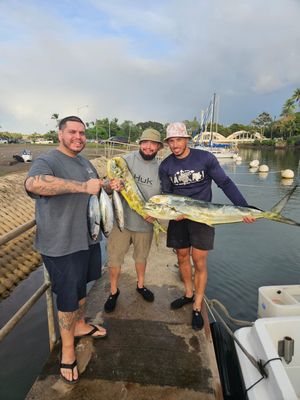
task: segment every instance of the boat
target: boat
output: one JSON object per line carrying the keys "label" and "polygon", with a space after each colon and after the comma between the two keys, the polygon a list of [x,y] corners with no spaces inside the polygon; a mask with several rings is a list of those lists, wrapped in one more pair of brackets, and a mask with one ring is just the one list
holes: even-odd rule
{"label": "boat", "polygon": [[25,149],[22,151],[17,155],[13,155],[13,158],[19,162],[31,162],[32,160],[32,152],[29,150]]}
{"label": "boat", "polygon": [[[258,319],[250,326],[240,328],[236,330],[233,336],[229,335],[227,330],[221,329],[211,324],[213,333],[214,343],[224,394],[224,399],[271,400],[300,400],[300,285],[286,285],[284,286],[266,286],[259,288],[258,299]],[[234,368],[234,377],[229,371]]]}
{"label": "boat", "polygon": [[205,145],[204,143],[202,144],[195,144],[194,148],[210,152],[216,156],[216,158],[221,159],[227,158],[237,159],[239,156],[238,151],[230,145],[222,144],[210,143],[209,145]]}
{"label": "boat", "polygon": [[[238,152],[236,147],[231,144],[227,143],[215,143],[214,138],[213,125],[215,124],[216,94],[214,93],[213,97],[207,110],[202,116],[201,119],[200,130],[196,131],[194,137],[196,136],[198,138],[194,142],[194,148],[210,152],[215,155],[218,159],[225,158],[229,158],[236,159],[239,157]],[[209,119],[210,119],[210,131],[209,140],[207,144],[203,139],[203,135],[206,130],[206,126]]]}

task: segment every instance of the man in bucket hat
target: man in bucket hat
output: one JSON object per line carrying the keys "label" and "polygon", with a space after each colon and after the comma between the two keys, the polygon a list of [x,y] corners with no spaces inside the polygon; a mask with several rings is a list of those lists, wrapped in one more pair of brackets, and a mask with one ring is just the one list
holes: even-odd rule
{"label": "man in bucket hat", "polygon": [[[154,302],[154,296],[152,292],[144,286],[146,264],[152,242],[153,232],[153,218],[150,216],[144,219],[133,210],[129,206],[126,201],[122,198],[124,213],[125,227],[122,233],[115,225],[108,239],[108,260],[110,279],[111,292],[104,306],[105,311],[108,313],[114,311],[120,291],[118,287],[118,283],[124,258],[132,242],[134,249],[133,255],[137,276],[137,285],[136,290],[147,302]],[[138,187],[146,200],[152,196],[160,193],[160,182],[158,174],[158,162],[156,158],[157,153],[163,146],[159,132],[152,128],[144,130],[139,141],[139,150],[130,153],[123,156],[133,176]],[[118,191],[122,190],[122,182],[116,179],[111,182],[111,188]]]}
{"label": "man in bucket hat", "polygon": [[[215,156],[208,151],[200,150],[188,147],[188,143],[190,136],[187,132],[185,124],[181,122],[168,124],[166,132],[166,140],[172,153],[160,164],[159,171],[163,193],[172,193],[208,202],[212,200],[212,192],[211,188],[212,180],[219,186],[234,205],[243,206],[248,206],[246,201],[233,182],[225,173]],[[192,329],[201,330],[204,324],[201,312],[201,308],[207,281],[207,267],[206,262],[209,250],[213,249],[214,237],[214,227],[186,219],[182,216],[176,220],[169,221],[167,236],[167,246],[176,250],[180,272],[185,286],[185,295],[171,302],[171,308],[175,310],[189,303],[193,303],[192,320]],[[194,292],[193,290],[192,269],[190,257],[192,259],[195,271],[194,276]],[[251,217],[246,217],[243,221],[249,223],[255,220]]]}

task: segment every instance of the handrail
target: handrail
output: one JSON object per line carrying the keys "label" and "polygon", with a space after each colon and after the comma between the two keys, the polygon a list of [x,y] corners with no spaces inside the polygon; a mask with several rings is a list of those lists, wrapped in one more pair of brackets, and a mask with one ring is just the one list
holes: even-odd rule
{"label": "handrail", "polygon": [[35,226],[36,222],[35,220],[32,220],[28,222],[23,224],[16,228],[5,234],[0,237],[0,246],[7,243],[9,241],[16,238],[18,236],[25,232],[34,226]]}
{"label": "handrail", "polygon": [[[52,351],[57,339],[55,329],[54,316],[53,297],[52,295],[50,278],[48,272],[43,263],[44,273],[44,281],[43,285],[38,288],[31,297],[13,316],[0,330],[0,342],[9,334],[19,321],[23,318],[42,295],[46,292],[47,311],[48,321],[48,325],[49,341],[50,351]],[[14,229],[8,233],[0,237],[0,245],[5,244],[30,229],[36,224],[35,220],[32,220]]]}
{"label": "handrail", "polygon": [[48,283],[44,283],[32,296],[13,316],[0,330],[0,343],[6,336],[14,327],[21,319],[25,315],[47,289],[49,288],[50,284]]}

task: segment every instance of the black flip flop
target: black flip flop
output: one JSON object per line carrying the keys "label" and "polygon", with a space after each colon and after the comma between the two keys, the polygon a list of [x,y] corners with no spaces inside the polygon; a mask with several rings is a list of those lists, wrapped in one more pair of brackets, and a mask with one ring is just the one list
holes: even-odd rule
{"label": "black flip flop", "polygon": [[[73,376],[73,371],[76,366],[77,366],[77,362],[76,360],[71,364],[67,364],[60,362],[60,369],[68,369],[72,370],[72,378]],[[69,380],[64,377],[60,371],[60,376],[63,381],[67,384],[69,385],[73,385],[75,384],[79,381],[79,377],[76,379]]]}
{"label": "black flip flop", "polygon": [[94,336],[92,335],[98,331],[100,332],[100,331],[97,327],[97,326],[91,324],[89,325],[93,328],[87,333],[82,335],[76,336],[74,337],[77,338],[92,337],[94,339],[102,339],[107,337],[107,333],[106,333],[102,335],[98,335]]}

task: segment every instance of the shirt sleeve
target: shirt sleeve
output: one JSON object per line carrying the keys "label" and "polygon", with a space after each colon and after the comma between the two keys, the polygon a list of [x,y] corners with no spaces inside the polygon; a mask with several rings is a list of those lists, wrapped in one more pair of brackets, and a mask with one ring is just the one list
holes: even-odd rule
{"label": "shirt sleeve", "polygon": [[41,158],[37,158],[33,163],[28,173],[28,177],[30,177],[40,175],[54,175],[54,173],[48,162],[45,159]]}
{"label": "shirt sleeve", "polygon": [[246,200],[241,193],[235,184],[226,174],[224,170],[220,165],[216,157],[212,155],[211,161],[210,163],[209,174],[214,181],[217,185],[224,193],[233,204],[237,206],[249,206]]}
{"label": "shirt sleeve", "polygon": [[171,182],[165,167],[165,163],[161,163],[159,169],[159,176],[161,184],[161,192],[164,193],[172,193],[173,191],[173,187],[172,182]]}

